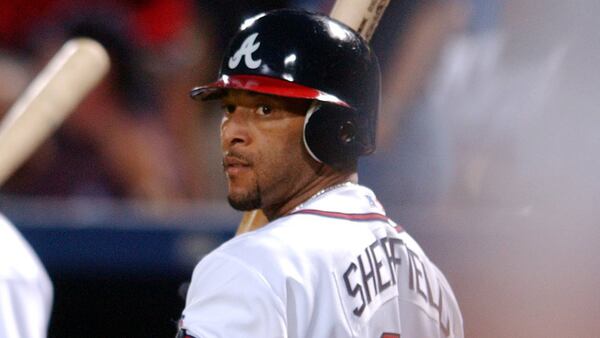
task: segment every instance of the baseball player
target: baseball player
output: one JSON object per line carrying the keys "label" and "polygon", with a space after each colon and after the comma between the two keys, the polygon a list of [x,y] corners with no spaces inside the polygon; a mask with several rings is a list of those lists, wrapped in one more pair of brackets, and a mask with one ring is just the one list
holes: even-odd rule
{"label": "baseball player", "polygon": [[378,61],[366,42],[348,27],[325,16],[296,10],[277,10],[258,15],[244,22],[227,49],[217,82],[193,89],[192,97],[204,100],[219,99],[222,103],[221,143],[224,169],[228,183],[228,201],[237,210],[262,209],[270,222],[263,227],[231,239],[202,259],[195,268],[179,327],[178,337],[428,337],[463,337],[462,318],[454,295],[446,279],[412,238],[388,217],[372,191],[357,183],[356,165],[359,156],[373,153],[375,146],[375,128],[380,95],[380,74]]}
{"label": "baseball player", "polygon": [[0,214],[0,338],[41,338],[46,337],[52,304],[52,284],[44,268],[33,250],[8,220]]}

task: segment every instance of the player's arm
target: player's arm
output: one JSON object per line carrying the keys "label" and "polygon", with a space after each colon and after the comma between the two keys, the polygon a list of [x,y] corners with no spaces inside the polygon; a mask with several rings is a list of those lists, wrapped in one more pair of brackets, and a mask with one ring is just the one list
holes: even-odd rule
{"label": "player's arm", "polygon": [[180,332],[178,337],[206,338],[211,337],[255,337],[286,336],[285,307],[268,283],[258,272],[249,267],[237,258],[217,253],[213,253],[202,260],[195,270],[187,296],[186,305],[180,323]]}

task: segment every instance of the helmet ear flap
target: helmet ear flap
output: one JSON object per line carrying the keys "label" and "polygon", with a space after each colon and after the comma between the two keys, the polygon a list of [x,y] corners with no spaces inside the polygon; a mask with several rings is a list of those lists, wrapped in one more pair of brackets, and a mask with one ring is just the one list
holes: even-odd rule
{"label": "helmet ear flap", "polygon": [[315,102],[306,115],[304,127],[304,143],[308,152],[316,161],[325,163],[336,168],[343,168],[354,163],[359,156],[366,153],[365,146],[360,138],[359,124],[357,122],[358,114],[354,109],[337,105],[325,103]]}

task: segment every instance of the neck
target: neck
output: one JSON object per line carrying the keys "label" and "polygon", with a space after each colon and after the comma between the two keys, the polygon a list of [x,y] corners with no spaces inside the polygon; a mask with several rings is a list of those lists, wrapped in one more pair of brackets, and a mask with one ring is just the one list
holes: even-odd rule
{"label": "neck", "polygon": [[268,220],[272,221],[289,213],[297,207],[324,189],[347,182],[358,183],[358,176],[356,172],[346,173],[334,171],[324,166],[323,171],[307,184],[300,189],[290,198],[284,202],[277,205],[267,206],[262,209]]}

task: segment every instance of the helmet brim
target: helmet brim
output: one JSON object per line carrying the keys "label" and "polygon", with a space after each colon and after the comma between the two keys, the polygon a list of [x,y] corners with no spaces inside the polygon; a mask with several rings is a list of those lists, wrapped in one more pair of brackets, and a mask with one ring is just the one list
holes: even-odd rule
{"label": "helmet brim", "polygon": [[218,99],[224,95],[228,89],[245,90],[263,94],[302,99],[317,100],[323,102],[327,102],[342,106],[351,107],[348,103],[331,94],[325,93],[316,89],[300,85],[296,83],[266,76],[252,75],[223,75],[220,79],[216,81],[203,86],[197,87],[191,90],[190,95],[193,99],[200,100],[207,100]]}

